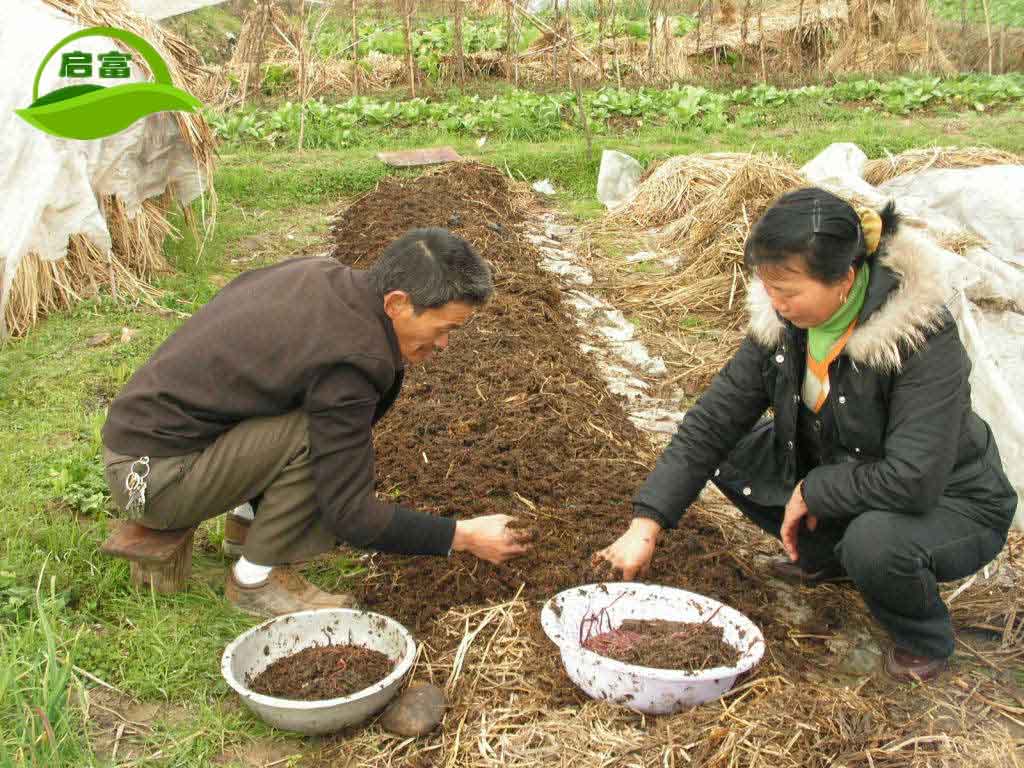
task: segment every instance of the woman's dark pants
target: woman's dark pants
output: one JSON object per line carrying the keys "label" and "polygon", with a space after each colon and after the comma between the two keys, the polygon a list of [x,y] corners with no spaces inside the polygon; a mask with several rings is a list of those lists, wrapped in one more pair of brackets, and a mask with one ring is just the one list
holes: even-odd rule
{"label": "woman's dark pants", "polygon": [[[963,514],[964,501],[942,498],[928,514],[914,515],[872,510],[845,521],[821,521],[813,533],[802,526],[798,539],[799,565],[809,573],[838,562],[856,585],[873,616],[887,631],[897,646],[919,655],[938,658],[951,656],[955,646],[949,611],[939,595],[937,584],[970,576],[994,558],[1004,544],[1007,536]],[[760,506],[716,482],[720,490],[745,516],[778,539],[785,508]]]}

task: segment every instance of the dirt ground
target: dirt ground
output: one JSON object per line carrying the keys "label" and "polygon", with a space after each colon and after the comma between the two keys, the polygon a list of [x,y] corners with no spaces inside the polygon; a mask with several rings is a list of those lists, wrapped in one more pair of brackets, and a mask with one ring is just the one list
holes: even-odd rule
{"label": "dirt ground", "polygon": [[[446,226],[469,241],[495,266],[496,298],[453,338],[448,349],[421,368],[409,370],[401,399],[375,430],[379,489],[418,509],[458,517],[504,512],[530,519],[538,537],[530,555],[497,568],[467,556],[444,559],[377,557],[379,576],[366,582],[359,597],[366,605],[392,614],[420,633],[429,631],[430,620],[452,607],[509,599],[524,584],[523,597],[543,600],[570,586],[599,580],[589,562],[594,551],[610,544],[631,519],[631,497],[651,467],[650,439],[630,422],[619,399],[609,393],[592,361],[579,351],[570,308],[562,304],[556,281],[537,267],[537,251],[515,233],[523,217],[514,207],[507,178],[498,170],[467,163],[413,180],[389,180],[350,207],[334,225],[335,258],[358,267],[366,266],[381,248],[411,227]],[[729,556],[717,531],[693,517],[660,545],[649,579],[727,600],[756,621],[766,618],[764,607],[770,599]],[[574,689],[565,681],[552,690],[574,700]]]}
{"label": "dirt ground", "polygon": [[767,644],[765,658],[729,701],[654,721],[588,700],[567,678],[556,649],[539,628],[539,604],[564,588],[600,580],[590,567],[591,554],[614,540],[631,518],[630,499],[657,457],[649,437],[631,424],[621,400],[609,393],[593,360],[580,352],[574,318],[555,277],[539,270],[537,251],[520,235],[529,202],[496,168],[467,163],[435,170],[413,180],[389,178],[346,210],[333,225],[334,257],[355,267],[366,268],[383,247],[412,227],[445,226],[470,241],[495,269],[497,294],[433,361],[409,371],[401,399],[375,430],[379,493],[421,510],[456,518],[505,511],[529,523],[537,538],[531,554],[498,568],[463,555],[445,559],[375,555],[356,595],[367,607],[403,620],[423,644],[424,658],[416,676],[446,676],[453,706],[439,735],[415,744],[392,742],[374,727],[339,735],[311,755],[312,765],[676,765],[756,765],[771,759],[779,766],[1011,765],[1004,726],[1024,704],[1009,661],[1019,660],[1019,650],[998,642],[1000,610],[996,587],[988,587],[978,612],[967,611],[975,592],[961,596],[957,615],[990,632],[983,641],[974,636],[947,683],[917,694],[878,675],[880,633],[854,592],[844,587],[786,588],[764,576],[763,558],[781,551],[721,503],[700,502],[660,545],[646,580],[711,596],[739,610],[761,627]]}

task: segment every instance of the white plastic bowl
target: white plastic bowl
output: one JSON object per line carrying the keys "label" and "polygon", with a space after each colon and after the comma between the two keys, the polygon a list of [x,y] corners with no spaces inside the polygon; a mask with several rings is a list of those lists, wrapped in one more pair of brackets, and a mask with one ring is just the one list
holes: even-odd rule
{"label": "white plastic bowl", "polygon": [[[274,618],[245,632],[227,646],[222,657],[221,670],[226,681],[239,695],[247,706],[266,722],[276,728],[308,734],[327,734],[361,723],[385,707],[397,692],[412,666],[416,653],[415,641],[406,628],[390,617],[365,611],[337,608],[298,612]],[[386,678],[363,690],[345,697],[315,701],[290,700],[258,694],[250,689],[246,683],[275,661],[309,647],[329,644],[352,644],[376,650],[397,661],[394,669]]]}
{"label": "white plastic bowl", "polygon": [[[590,697],[620,704],[644,714],[669,714],[716,699],[731,688],[737,676],[755,666],[764,653],[764,639],[758,627],[739,612],[712,599],[680,589],[639,583],[603,583],[571,588],[550,599],[542,609],[541,620],[546,634],[559,647],[567,675]],[[605,607],[612,628],[618,628],[625,619],[700,622],[711,617],[709,623],[723,628],[723,639],[742,654],[734,667],[719,667],[693,673],[636,666],[614,660],[585,649],[580,645],[580,625],[584,618],[598,612]]]}

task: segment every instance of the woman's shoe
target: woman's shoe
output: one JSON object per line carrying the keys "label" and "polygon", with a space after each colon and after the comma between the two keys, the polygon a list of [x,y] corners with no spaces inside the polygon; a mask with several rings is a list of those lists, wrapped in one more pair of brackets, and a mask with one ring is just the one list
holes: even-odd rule
{"label": "woman's shoe", "polygon": [[885,670],[888,675],[899,682],[909,683],[926,681],[934,678],[947,668],[948,659],[917,655],[894,645],[886,655]]}
{"label": "woman's shoe", "polygon": [[824,583],[835,583],[850,582],[849,578],[839,563],[829,564],[816,571],[807,571],[785,557],[772,559],[769,567],[773,576],[785,582],[802,586],[814,586]]}

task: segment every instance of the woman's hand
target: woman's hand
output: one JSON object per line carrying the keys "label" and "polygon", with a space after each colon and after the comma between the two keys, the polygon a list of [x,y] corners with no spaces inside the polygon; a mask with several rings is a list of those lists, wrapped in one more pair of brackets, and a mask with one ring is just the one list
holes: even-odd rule
{"label": "woman's hand", "polygon": [[802,493],[802,481],[797,485],[786,506],[780,533],[783,547],[792,562],[796,562],[799,557],[797,544],[800,521],[805,518],[808,530],[815,531],[817,524],[817,518],[810,514]]}
{"label": "woman's hand", "polygon": [[594,554],[590,563],[596,568],[605,563],[611,566],[613,572],[621,572],[623,580],[629,581],[647,571],[654,553],[661,527],[656,521],[644,518],[635,518],[628,529],[612,545]]}

